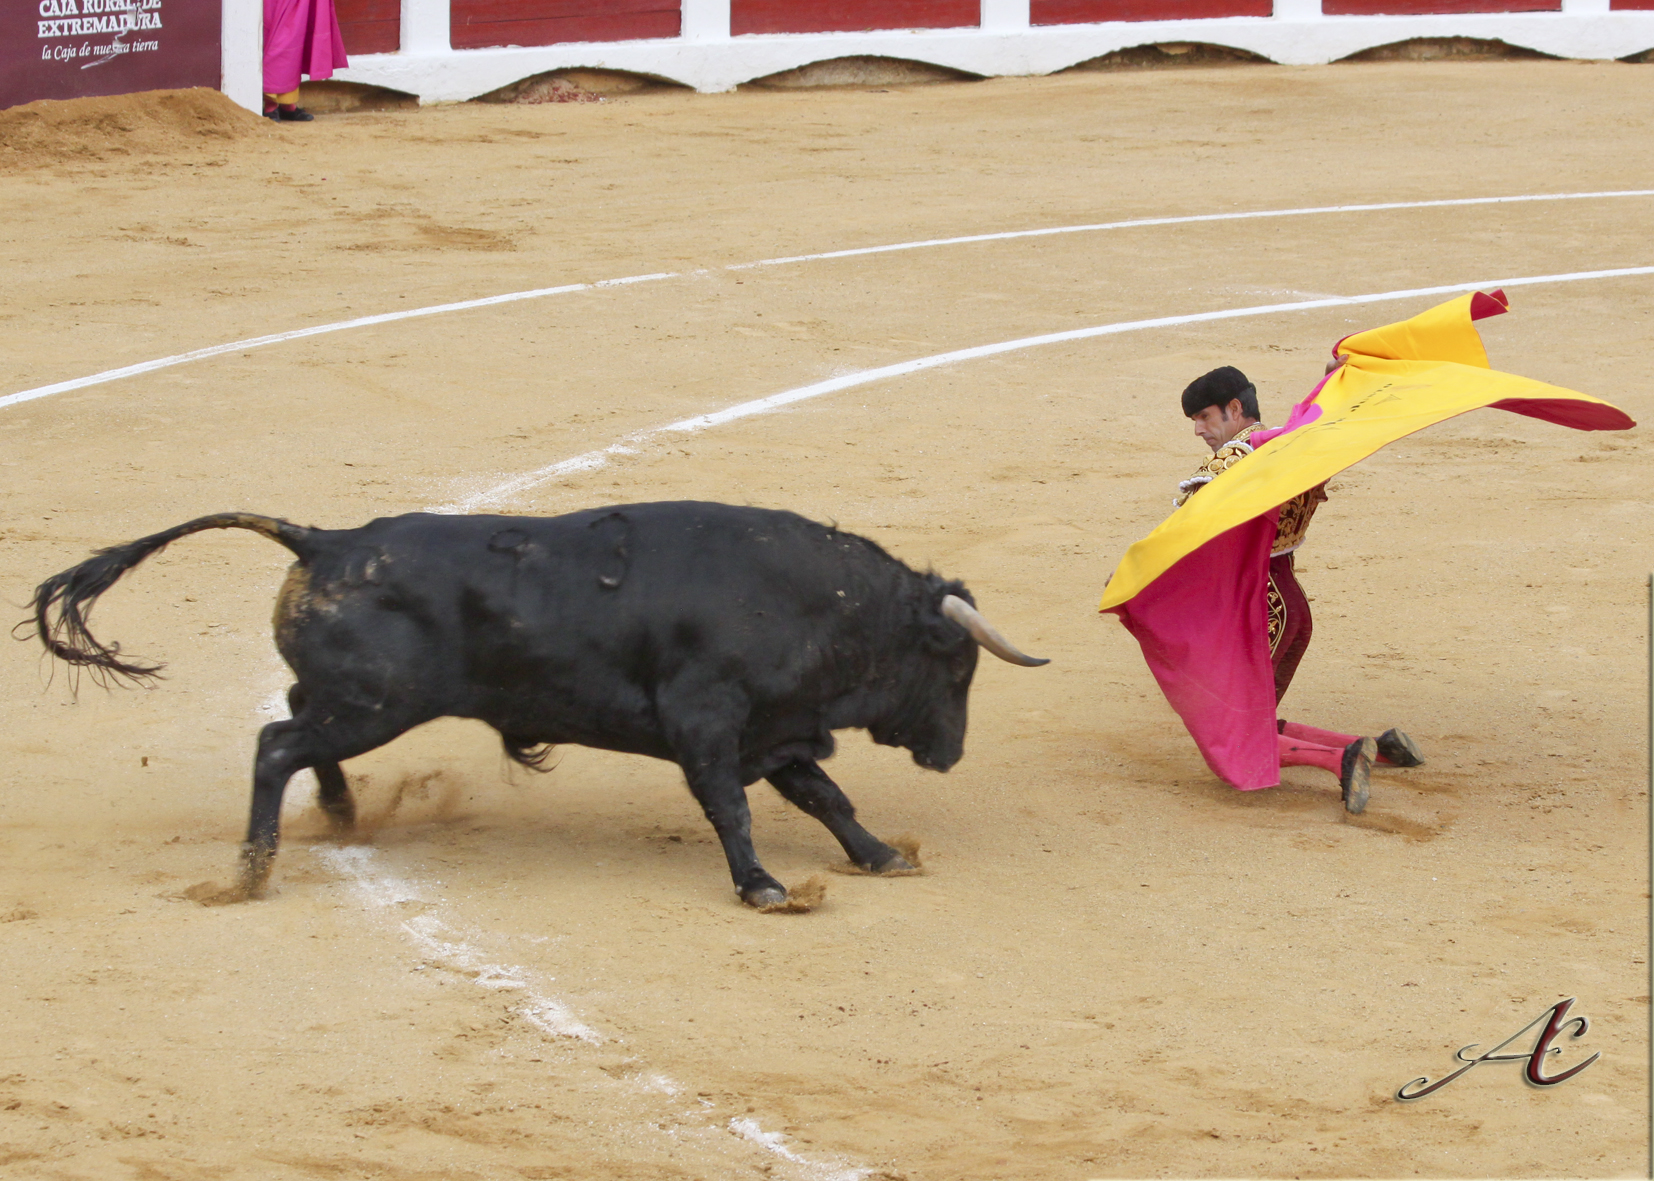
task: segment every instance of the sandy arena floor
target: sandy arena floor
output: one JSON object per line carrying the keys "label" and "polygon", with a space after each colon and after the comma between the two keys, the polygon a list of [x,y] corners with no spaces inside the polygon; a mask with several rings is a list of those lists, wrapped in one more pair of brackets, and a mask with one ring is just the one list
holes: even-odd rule
{"label": "sandy arena floor", "polygon": [[[653,435],[631,455],[530,486],[495,507],[543,515],[604,503],[692,497],[787,507],[872,536],[904,559],[967,580],[990,618],[1049,668],[982,663],[966,760],[945,778],[850,733],[830,767],[874,831],[923,841],[926,877],[831,876],[826,904],[808,916],[760,916],[737,904],[716,842],[671,765],[570,748],[548,777],[510,768],[481,726],[437,723],[354,763],[372,847],[324,845],[307,776],[295,782],[271,899],[206,909],[184,891],[231,875],[255,736],[287,683],[267,632],[286,553],[251,534],[195,536],[130,575],[97,609],[96,633],[170,665],[157,690],[72,693],[30,642],[0,664],[0,1175],[47,1179],[986,1179],[1124,1177],[1638,1177],[1647,1172],[1648,1037],[1645,608],[1654,519],[1642,435],[1588,435],[1486,410],[1400,443],[1338,480],[1300,558],[1318,627],[1285,713],[1332,728],[1410,730],[1430,764],[1375,776],[1371,809],[1347,818],[1326,775],[1293,769],[1279,790],[1240,795],[1208,773],[1119,625],[1093,609],[1117,555],[1164,516],[1175,484],[1203,454],[1175,402],[1188,379],[1227,362],[1255,377],[1272,418],[1311,386],[1334,339],[1428,307],[1419,299],[1128,332],[930,369],[691,434]],[[1232,211],[1646,188],[1651,66],[1530,62],[1198,69],[827,92],[647,95],[596,104],[444,107],[277,126],[195,99],[0,116],[1,395],[243,338],[495,294],[663,272],[677,274],[251,348],[0,409],[5,602],[100,547],[215,511],[242,508],[333,527],[475,497],[511,478],[687,417],[871,367],[1066,329],[1319,297],[1653,264],[1654,196],[1326,214],[1016,238],[731,271],[740,262],[964,235]],[[1484,325],[1494,365],[1610,398],[1647,424],[1654,276],[1512,287],[1513,314]],[[1547,1068],[1603,1057],[1564,1086],[1524,1087],[1519,1064],[1487,1064],[1415,1105],[1391,1100],[1398,1085],[1449,1070],[1458,1046],[1496,1044],[1568,995],[1592,1025]],[[786,883],[831,869],[840,855],[826,832],[760,785],[752,790],[759,853]]]}

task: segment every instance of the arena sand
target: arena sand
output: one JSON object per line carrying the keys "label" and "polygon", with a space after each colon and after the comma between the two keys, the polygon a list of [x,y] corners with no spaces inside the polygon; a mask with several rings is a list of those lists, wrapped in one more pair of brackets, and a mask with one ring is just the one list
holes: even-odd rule
{"label": "arena sand", "polygon": [[[1369,812],[1350,819],[1323,776],[1295,769],[1277,791],[1236,794],[1208,774],[1118,624],[1093,610],[1116,556],[1158,520],[1201,446],[1175,412],[1180,386],[1221,362],[1253,374],[1272,418],[1313,383],[1333,339],[1420,309],[1423,300],[1127,334],[921,373],[665,443],[515,498],[510,511],[552,513],[598,503],[692,496],[787,507],[870,535],[910,562],[966,579],[990,618],[1049,668],[981,667],[966,761],[943,777],[850,734],[830,767],[876,833],[920,838],[928,873],[894,880],[836,875],[813,914],[760,916],[737,905],[712,836],[671,766],[571,748],[544,778],[508,767],[480,727],[446,721],[355,762],[373,846],[330,848],[297,781],[273,898],[205,909],[186,891],[228,879],[244,818],[252,741],[285,684],[266,623],[286,555],[255,536],[195,536],[140,569],[99,605],[96,633],[171,666],[153,692],[79,692],[19,643],[1,667],[0,1173],[17,1178],[788,1178],[1385,1177],[1646,1176],[1648,1015],[1644,579],[1654,560],[1643,434],[1583,435],[1487,410],[1402,442],[1339,480],[1302,556],[1318,632],[1284,712],[1322,726],[1410,729],[1430,764],[1376,776]],[[1491,195],[1647,188],[1648,68],[1528,62],[1156,71],[831,92],[648,95],[596,104],[449,107],[272,126],[196,98],[109,112],[1,113],[3,220],[5,393],[264,332],[535,287],[670,270],[687,276],[319,337],[67,393],[2,411],[6,601],[95,548],[233,507],[334,527],[448,502],[639,430],[852,370],[1062,328],[1311,297],[1651,263],[1649,198],[1420,210],[1117,231],[728,272],[754,259],[944,236],[1166,215]],[[1649,279],[1524,288],[1485,333],[1496,365],[1611,398],[1648,422]],[[1390,1096],[1471,1042],[1492,1046],[1568,995],[1592,1025],[1550,1068],[1604,1056],[1560,1088],[1523,1087],[1518,1064],[1488,1064],[1413,1106]],[[756,842],[772,872],[796,884],[838,860],[825,831],[755,788]]]}

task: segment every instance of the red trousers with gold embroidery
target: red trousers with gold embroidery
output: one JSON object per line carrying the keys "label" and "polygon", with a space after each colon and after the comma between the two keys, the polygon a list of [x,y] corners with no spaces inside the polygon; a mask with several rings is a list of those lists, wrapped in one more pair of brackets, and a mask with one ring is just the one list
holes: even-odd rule
{"label": "red trousers with gold embroidery", "polygon": [[1266,595],[1269,613],[1268,630],[1277,704],[1282,699],[1310,642],[1313,626],[1308,600],[1295,576],[1292,553],[1271,557],[1269,565],[1269,583]]}

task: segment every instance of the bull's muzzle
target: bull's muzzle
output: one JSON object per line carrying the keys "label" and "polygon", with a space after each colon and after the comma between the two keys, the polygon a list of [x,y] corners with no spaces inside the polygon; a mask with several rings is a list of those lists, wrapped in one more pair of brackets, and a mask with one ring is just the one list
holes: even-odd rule
{"label": "bull's muzzle", "polygon": [[944,616],[963,627],[979,645],[1004,661],[1027,667],[1036,667],[1051,663],[1048,659],[1031,657],[1018,650],[971,605],[957,596],[949,594],[941,600],[940,611]]}

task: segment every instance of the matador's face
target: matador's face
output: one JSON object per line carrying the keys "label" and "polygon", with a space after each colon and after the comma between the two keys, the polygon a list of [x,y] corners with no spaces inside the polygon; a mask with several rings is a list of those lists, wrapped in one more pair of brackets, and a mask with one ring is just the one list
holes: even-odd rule
{"label": "matador's face", "polygon": [[1245,414],[1238,399],[1232,399],[1225,407],[1209,406],[1189,417],[1194,426],[1196,434],[1215,452],[1243,429],[1257,421]]}

